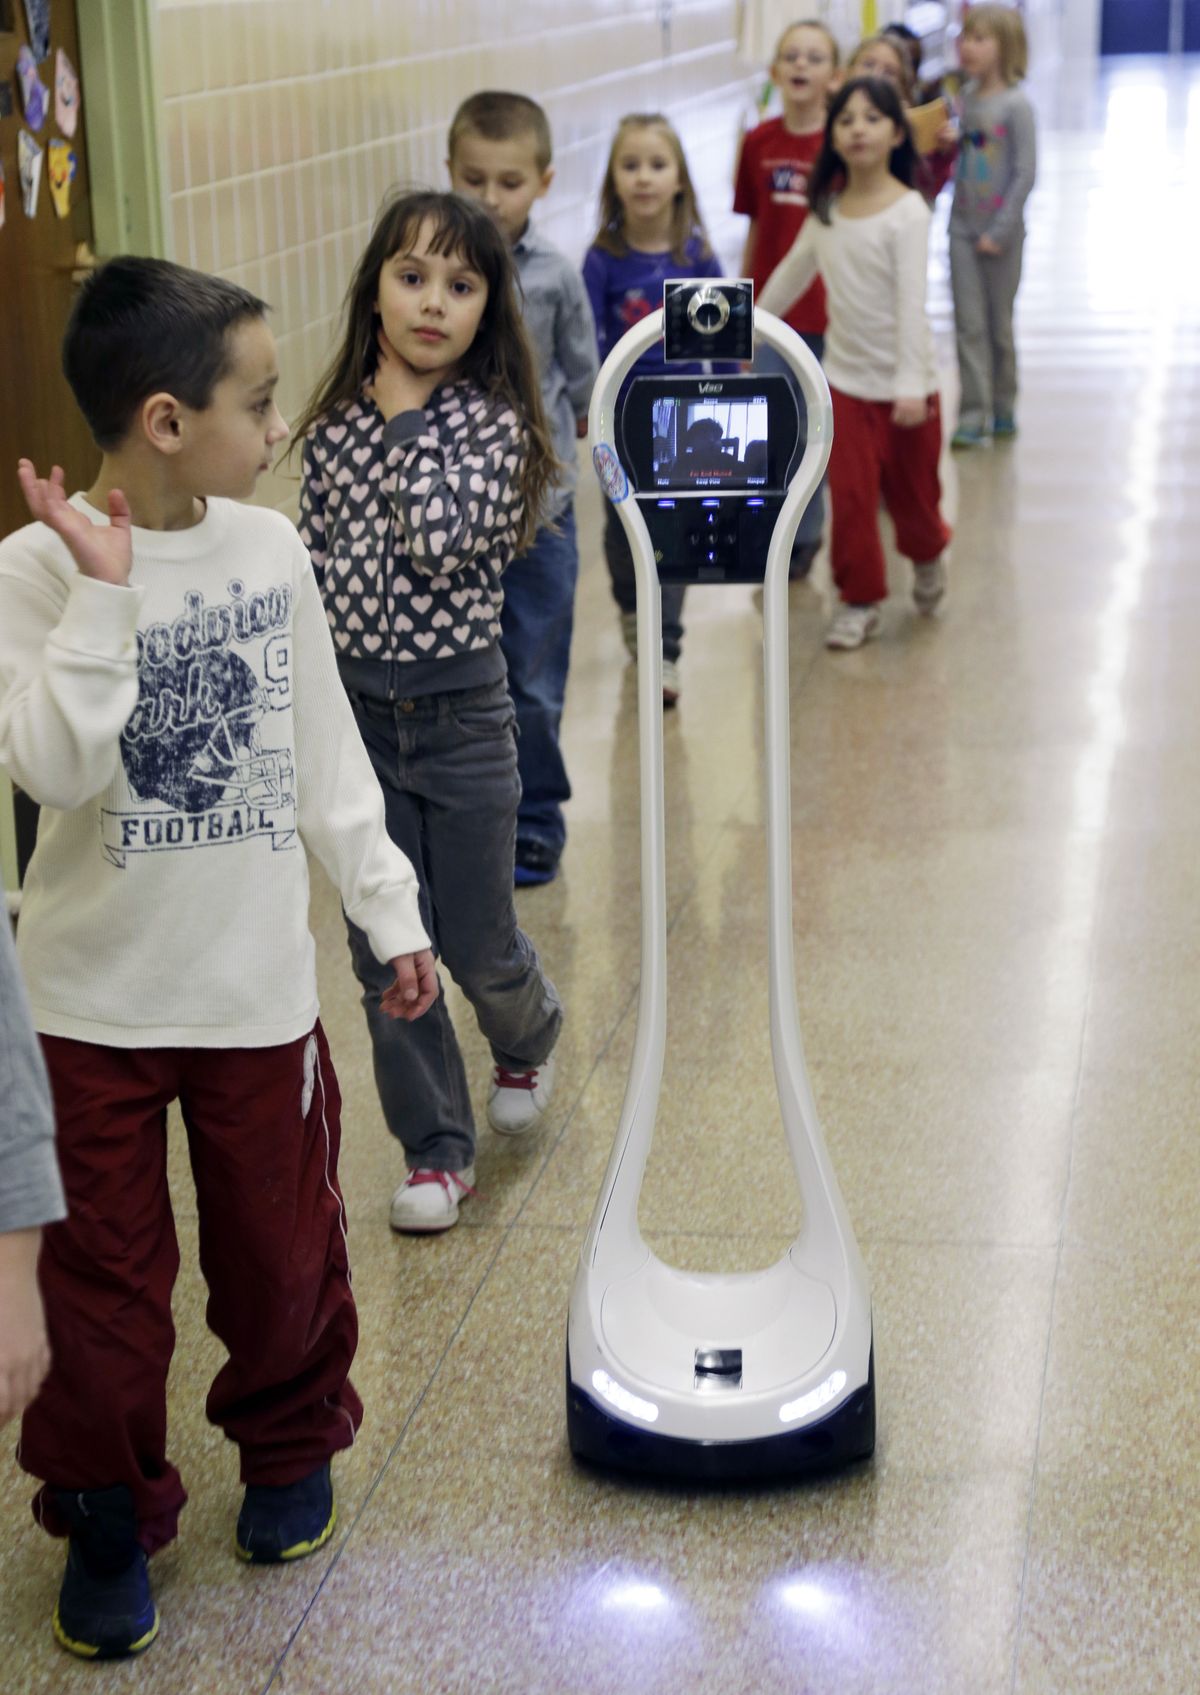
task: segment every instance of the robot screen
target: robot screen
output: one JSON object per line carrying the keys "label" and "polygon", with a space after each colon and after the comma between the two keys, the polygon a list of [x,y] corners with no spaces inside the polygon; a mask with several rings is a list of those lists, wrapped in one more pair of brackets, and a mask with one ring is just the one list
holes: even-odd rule
{"label": "robot screen", "polygon": [[765,487],[769,477],[769,405],[763,393],[739,398],[705,399],[662,394],[652,402],[653,487],[664,489],[705,488],[730,490]]}

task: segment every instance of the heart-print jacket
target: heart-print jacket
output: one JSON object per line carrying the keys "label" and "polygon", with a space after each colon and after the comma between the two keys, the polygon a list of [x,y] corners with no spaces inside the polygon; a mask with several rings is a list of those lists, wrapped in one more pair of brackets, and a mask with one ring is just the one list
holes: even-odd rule
{"label": "heart-print jacket", "polygon": [[519,479],[526,449],[524,432],[512,408],[464,379],[434,391],[425,410],[402,412],[388,421],[366,394],[339,406],[316,426],[304,444],[299,531],[311,554],[340,661],[389,661],[388,669],[404,667],[405,692],[424,693],[481,679],[480,659],[499,642],[502,600],[501,574],[511,558],[524,511]]}

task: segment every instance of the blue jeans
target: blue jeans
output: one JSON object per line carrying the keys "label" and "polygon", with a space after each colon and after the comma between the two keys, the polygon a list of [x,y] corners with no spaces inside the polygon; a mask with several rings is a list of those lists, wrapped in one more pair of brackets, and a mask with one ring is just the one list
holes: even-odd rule
{"label": "blue jeans", "polygon": [[[604,549],[614,598],[622,614],[636,612],[637,599],[635,566],[631,549],[615,507],[605,499]],[[663,660],[674,662],[679,660],[684,629],[682,615],[686,585],[678,582],[660,583]]]}
{"label": "blue jeans", "polygon": [[572,794],[559,739],[568,670],[578,566],[574,508],[569,505],[557,521],[557,530],[540,528],[528,552],[512,561],[504,573],[501,645],[508,667],[508,684],[516,715],[518,769],[522,792],[517,814],[517,839],[537,842],[559,856],[566,836],[562,805]]}
{"label": "blue jeans", "polygon": [[[824,492],[827,482],[823,479],[802,516],[792,546],[793,556],[806,555],[810,558],[816,553],[822,538],[824,519]],[[789,381],[799,412],[799,439],[804,442],[807,431],[807,412],[804,397],[791,369],[774,349],[760,342],[757,347],[753,364],[755,374],[783,374]],[[820,361],[823,355],[824,335],[802,334],[801,339]]]}
{"label": "blue jeans", "polygon": [[[556,1043],[562,1019],[561,1005],[530,941],[518,926],[513,900],[513,865],[518,784],[512,706],[503,680],[477,688],[396,701],[350,693],[351,705],[383,791],[389,836],[410,858],[419,879],[421,917],[435,950],[470,1003],[497,1064],[516,1071],[543,1063]],[[373,1048],[375,1078],[387,1127],[404,1146],[407,1165],[458,1171],[474,1159],[475,1130],[464,1063],[443,997],[414,1023],[393,1020],[381,1011],[380,998],[392,979],[391,968],[375,960],[363,931],[347,919],[352,965],[359,981]]]}

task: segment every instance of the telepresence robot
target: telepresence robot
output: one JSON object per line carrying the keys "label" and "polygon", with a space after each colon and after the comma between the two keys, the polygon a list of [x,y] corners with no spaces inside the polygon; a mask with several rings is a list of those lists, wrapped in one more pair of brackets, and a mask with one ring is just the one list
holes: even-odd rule
{"label": "telepresence robot", "polygon": [[[603,1467],[687,1480],[778,1478],[832,1468],[873,1454],[875,1433],[872,1315],[868,1280],[820,1128],[802,1051],[794,982],[791,881],[787,579],[792,536],[828,462],[833,424],[829,392],[816,358],[781,320],[755,309],[748,281],[667,282],[662,306],[630,330],[609,354],[596,382],[589,421],[596,470],[629,538],[636,570],[641,804],[642,975],[634,1056],[613,1152],[584,1243],[570,1301],[567,1346],[567,1426],[573,1455]],[[763,581],[769,870],[770,1027],[775,1077],[783,1126],[804,1205],[801,1232],[784,1257],[767,1270],[735,1275],[683,1273],[657,1259],[638,1232],[637,1205],[653,1135],[663,1069],[666,1026],[666,925],[660,579],[692,582]],[[798,409],[785,376],[672,376],[670,362],[752,358],[754,332],[794,371],[807,407],[807,442],[800,454]],[[669,374],[635,380],[618,405],[622,382],[638,358],[662,336]]]}

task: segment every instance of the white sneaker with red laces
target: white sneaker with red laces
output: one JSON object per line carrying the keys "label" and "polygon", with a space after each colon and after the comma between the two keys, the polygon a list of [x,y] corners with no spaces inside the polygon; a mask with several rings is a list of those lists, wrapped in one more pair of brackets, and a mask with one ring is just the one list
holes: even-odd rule
{"label": "white sneaker with red laces", "polygon": [[390,1223],[393,1230],[403,1233],[435,1233],[449,1229],[458,1222],[459,1202],[474,1194],[475,1168],[472,1164],[457,1172],[430,1168],[417,1168],[409,1171],[405,1181],[394,1193],[390,1211]]}
{"label": "white sneaker with red laces", "polygon": [[491,1127],[500,1134],[516,1136],[527,1132],[539,1121],[550,1101],[554,1080],[554,1059],[552,1054],[539,1066],[525,1071],[513,1072],[499,1065],[495,1066],[487,1107],[487,1115]]}

